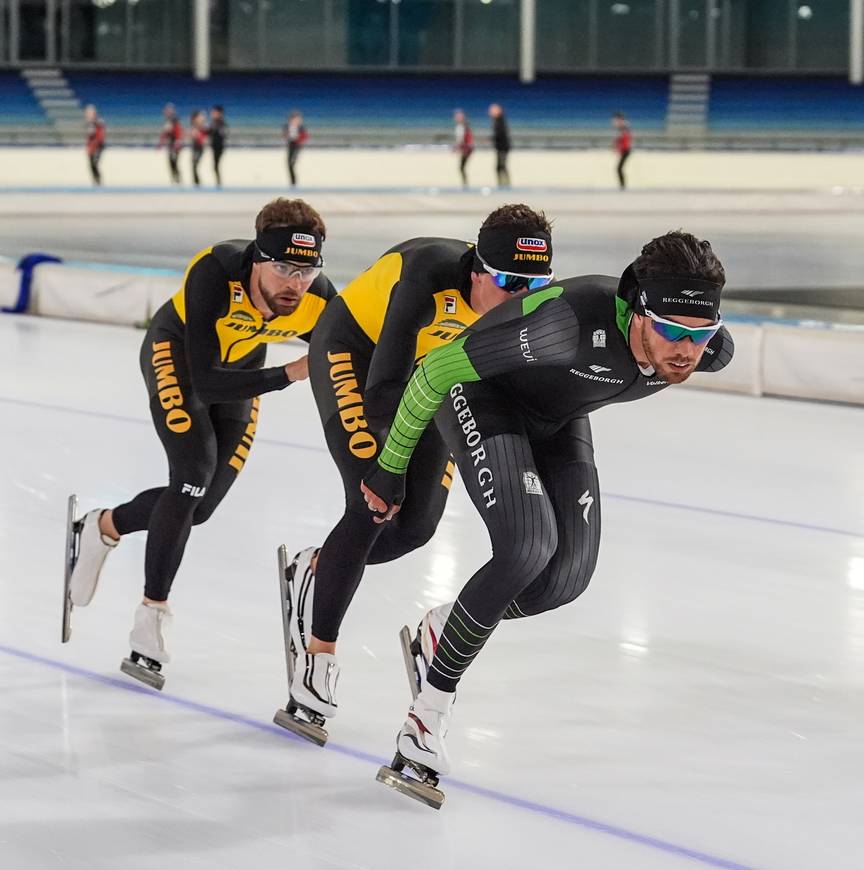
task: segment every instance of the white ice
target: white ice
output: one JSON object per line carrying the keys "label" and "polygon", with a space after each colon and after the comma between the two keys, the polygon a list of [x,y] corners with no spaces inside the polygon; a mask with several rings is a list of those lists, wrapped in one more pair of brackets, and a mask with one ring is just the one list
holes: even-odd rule
{"label": "white ice", "polygon": [[593,417],[605,523],[600,562],[590,588],[577,602],[548,615],[501,625],[462,683],[449,742],[455,766],[440,814],[375,783],[376,764],[389,759],[409,695],[395,633],[430,606],[452,598],[489,552],[482,526],[458,483],[435,540],[406,559],[369,570],[340,636],[341,708],[325,750],[295,740],[268,723],[286,697],[275,554],[282,541],[293,551],[321,541],[341,511],[341,485],[326,453],[308,384],[264,397],[258,440],[241,478],[209,523],[194,530],[172,594],[175,628],[164,694],[145,689],[117,671],[143,581],[144,535],[130,536],[110,558],[93,605],[75,612],[72,641],[59,643],[65,498],[76,491],[84,509],[115,504],[166,479],[165,461],[149,418],[136,358],[143,333],[120,328],[3,315],[0,326],[0,865],[5,870],[56,868],[115,870],[390,868],[682,868],[686,866],[858,870],[864,865],[864,413],[859,409],[668,390],[655,399],[604,410]]}

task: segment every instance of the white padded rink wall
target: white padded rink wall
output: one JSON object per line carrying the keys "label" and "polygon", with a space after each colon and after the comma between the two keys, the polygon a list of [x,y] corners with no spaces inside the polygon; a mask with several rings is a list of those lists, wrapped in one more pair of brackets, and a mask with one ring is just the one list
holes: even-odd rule
{"label": "white padded rink wall", "polygon": [[[864,404],[864,327],[811,322],[789,323],[736,321],[735,317],[726,319],[737,343],[733,362],[721,373],[695,375],[689,384],[697,388],[745,394],[754,396],[769,395]],[[160,269],[125,269],[120,266],[100,266],[89,264],[42,263],[34,268],[27,311],[32,314],[127,325],[141,324],[178,289],[182,277],[179,272]],[[0,293],[4,299],[10,296],[9,266],[0,262]],[[863,373],[849,377],[842,373]]]}

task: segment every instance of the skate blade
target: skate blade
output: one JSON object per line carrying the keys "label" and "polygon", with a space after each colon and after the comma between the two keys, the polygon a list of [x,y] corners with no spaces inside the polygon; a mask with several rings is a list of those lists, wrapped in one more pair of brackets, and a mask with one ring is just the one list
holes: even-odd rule
{"label": "skate blade", "polygon": [[121,663],[120,670],[127,675],[136,679],[157,690],[162,691],[165,681],[165,677],[160,673],[140,664],[134,662],[129,658],[124,658]]}
{"label": "skate blade", "polygon": [[403,794],[436,810],[440,810],[446,795],[439,789],[427,782],[423,782],[385,765],[380,768],[376,776],[376,781],[381,783]]}
{"label": "skate blade", "polygon": [[63,606],[61,636],[61,643],[67,643],[71,637],[71,619],[73,607],[70,593],[71,575],[77,555],[78,537],[81,522],[77,519],[78,507],[77,496],[73,494],[69,496],[67,507],[66,546],[65,554]]}
{"label": "skate blade", "polygon": [[416,700],[420,690],[416,659],[412,648],[414,643],[410,630],[407,626],[403,626],[399,633],[400,646],[402,650],[403,656],[412,697]]}
{"label": "skate blade", "polygon": [[307,721],[281,708],[275,712],[273,720],[275,724],[319,746],[324,746],[328,739],[328,732],[320,725],[314,722]]}
{"label": "skate blade", "polygon": [[278,548],[277,553],[280,599],[280,610],[282,618],[283,632],[285,647],[286,667],[289,691],[293,681],[294,671],[294,660],[291,652],[290,615],[288,608],[288,593],[289,575],[292,565],[288,557],[287,547],[283,544]]}

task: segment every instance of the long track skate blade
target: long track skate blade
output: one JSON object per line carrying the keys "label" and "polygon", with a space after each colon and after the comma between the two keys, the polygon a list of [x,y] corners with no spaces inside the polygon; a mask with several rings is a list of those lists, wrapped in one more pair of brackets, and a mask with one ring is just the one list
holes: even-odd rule
{"label": "long track skate blade", "polygon": [[76,557],[77,545],[78,522],[77,518],[78,508],[77,496],[73,494],[69,496],[67,507],[66,546],[65,552],[63,606],[61,634],[61,643],[67,643],[71,637],[71,617],[73,608],[70,592],[71,576]]}
{"label": "long track skate blade", "polygon": [[282,616],[283,634],[285,651],[287,678],[289,691],[293,681],[294,671],[294,660],[291,652],[290,629],[290,617],[287,606],[288,598],[288,574],[291,564],[288,555],[287,548],[284,544],[278,547],[277,554],[280,596],[280,611]]}
{"label": "long track skate blade", "polygon": [[324,746],[328,739],[328,732],[321,726],[304,720],[291,714],[287,710],[279,708],[274,715],[274,723],[287,730],[319,746]]}
{"label": "long track skate blade", "polygon": [[163,689],[165,681],[165,677],[160,673],[134,662],[128,658],[124,658],[121,663],[120,670],[129,676],[134,678],[159,691]]}
{"label": "long track skate blade", "polygon": [[445,798],[445,794],[437,788],[431,785],[412,778],[385,765],[380,768],[376,776],[377,781],[403,794],[436,810],[440,810]]}
{"label": "long track skate blade", "polygon": [[402,651],[411,692],[414,699],[416,699],[419,693],[419,688],[417,680],[417,666],[415,658],[411,648],[413,642],[410,630],[407,626],[403,626],[399,633],[399,640]]}

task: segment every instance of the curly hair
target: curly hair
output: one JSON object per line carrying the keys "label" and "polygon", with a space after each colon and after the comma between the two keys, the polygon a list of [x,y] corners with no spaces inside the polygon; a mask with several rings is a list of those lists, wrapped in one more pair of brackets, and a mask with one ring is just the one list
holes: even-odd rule
{"label": "curly hair", "polygon": [[688,277],[706,280],[723,285],[726,279],[722,264],[713,251],[710,242],[697,239],[691,234],[679,229],[667,233],[652,240],[643,246],[640,256],[632,263],[636,278]]}
{"label": "curly hair", "polygon": [[271,227],[287,226],[317,232],[324,240],[326,236],[325,225],[319,213],[307,203],[300,199],[277,198],[266,204],[257,215],[255,222],[256,233]]}
{"label": "curly hair", "polygon": [[535,211],[525,204],[518,203],[516,204],[505,204],[489,214],[482,224],[481,229],[502,226],[518,228],[524,228],[527,233],[538,230],[551,234],[551,222],[542,211]]}

